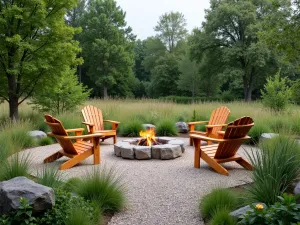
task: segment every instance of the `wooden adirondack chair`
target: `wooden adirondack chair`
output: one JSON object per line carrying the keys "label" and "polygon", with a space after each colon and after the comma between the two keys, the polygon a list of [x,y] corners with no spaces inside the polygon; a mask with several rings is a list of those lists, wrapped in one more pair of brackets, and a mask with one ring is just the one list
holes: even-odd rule
{"label": "wooden adirondack chair", "polygon": [[[225,131],[224,137],[221,139],[214,138],[193,134],[190,135],[193,139],[195,147],[194,160],[194,168],[200,168],[200,157],[211,166],[215,170],[219,173],[225,175],[229,176],[229,173],[220,163],[235,161],[239,164],[245,168],[249,170],[253,170],[252,165],[240,156],[236,154],[243,141],[251,138],[247,135],[249,131],[254,124],[252,118],[248,117],[243,117],[238,119],[233,122],[229,123]],[[204,146],[200,146],[201,140],[211,141],[220,143]]]}
{"label": "wooden adirondack chair", "polygon": [[[49,163],[54,161],[64,156],[68,157],[71,159],[64,163],[60,166],[60,170],[62,170],[70,168],[92,155],[94,155],[94,164],[100,164],[100,147],[99,142],[102,135],[101,133],[85,135],[82,135],[84,128],[72,129],[65,129],[60,121],[52,116],[47,114],[45,117],[45,123],[50,127],[52,132],[49,132],[48,135],[54,137],[63,149],[55,153],[44,159],[44,163]],[[84,138],[92,139],[92,142],[83,141]],[[72,132],[77,136],[70,136],[67,134]],[[72,142],[73,139],[76,142]]]}
{"label": "wooden adirondack chair", "polygon": [[[103,134],[102,141],[105,139],[113,137],[114,145],[117,141],[116,131],[118,126],[120,122],[109,120],[103,120],[102,111],[95,107],[90,105],[88,105],[81,110],[84,120],[82,123],[86,125],[89,133],[96,133],[100,132]],[[108,122],[112,124],[112,130],[104,130],[104,122]]]}
{"label": "wooden adirondack chair", "polygon": [[[190,131],[189,134],[196,134],[200,135],[214,138],[218,138],[222,137],[222,134],[218,132],[220,131],[226,126],[227,126],[226,122],[230,114],[230,110],[227,107],[223,106],[212,111],[211,116],[209,121],[204,121],[190,122],[188,123]],[[196,131],[195,130],[195,125],[200,124],[206,124],[207,122],[206,128],[206,132]],[[193,146],[193,139],[191,135],[190,138],[190,146]],[[211,141],[207,141],[209,145],[210,143],[211,145]]]}

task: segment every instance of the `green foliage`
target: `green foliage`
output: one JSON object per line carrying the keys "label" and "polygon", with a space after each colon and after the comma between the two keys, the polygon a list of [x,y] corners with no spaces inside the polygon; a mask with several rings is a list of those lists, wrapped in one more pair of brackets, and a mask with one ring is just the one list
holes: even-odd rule
{"label": "green foliage", "polygon": [[120,132],[122,136],[135,137],[139,136],[139,132],[143,129],[142,124],[140,121],[141,120],[133,119],[135,120],[127,121],[123,123],[122,124],[120,128],[121,129]]}
{"label": "green foliage", "polygon": [[67,180],[68,181],[63,184],[63,188],[62,189],[68,192],[74,192],[76,191],[76,187],[78,187],[81,183],[81,179],[76,177],[72,178],[71,178]]}
{"label": "green foliage", "polygon": [[160,97],[160,99],[173,102],[175,103],[186,104],[197,103],[201,102],[205,102],[220,101],[221,99],[222,98],[214,97],[196,97],[178,96],[167,96],[165,97]]}
{"label": "green foliage", "polygon": [[255,126],[252,127],[248,134],[251,138],[252,139],[248,141],[248,143],[253,144],[258,144],[259,140],[261,136],[261,134],[265,133],[269,133],[270,131],[270,129],[268,125],[263,122],[255,122]]}
{"label": "green foliage", "polygon": [[[77,58],[76,55],[79,51],[78,43],[72,40],[74,33],[79,31],[65,24],[65,17],[66,9],[70,9],[77,4],[77,0],[57,0],[51,1],[41,0],[22,0],[17,3],[13,1],[0,3],[1,13],[1,20],[0,33],[5,35],[0,35],[0,65],[0,95],[11,105],[10,116],[11,119],[18,119],[18,106],[26,99],[31,96],[33,92],[37,93],[44,88],[48,86],[52,86],[66,69],[81,63],[81,59]],[[55,10],[52,9],[55,5]]]}
{"label": "green foliage", "polygon": [[37,220],[32,214],[32,206],[29,205],[29,201],[25,198],[21,197],[20,200],[20,209],[11,213],[8,215],[3,215],[1,219],[0,217],[0,224],[3,225],[33,225],[37,224]]}
{"label": "green foliage", "polygon": [[44,146],[53,144],[53,139],[50,137],[44,137],[46,138],[42,138],[38,140],[38,145],[40,146]]}
{"label": "green foliage", "polygon": [[72,209],[69,214],[65,221],[64,220],[65,225],[95,225],[91,219],[81,208],[77,207],[76,207]]}
{"label": "green foliage", "polygon": [[263,104],[267,107],[276,112],[279,112],[284,110],[289,102],[290,102],[291,97],[291,93],[292,93],[290,88],[288,85],[289,80],[285,77],[286,78],[280,78],[280,72],[279,72],[273,77],[268,77],[267,82],[264,86],[264,90],[261,91]]}
{"label": "green foliage", "polygon": [[237,223],[233,217],[229,215],[230,211],[229,210],[225,208],[220,208],[222,209],[218,209],[214,212],[212,217],[210,221],[209,220],[209,225],[236,225]]}
{"label": "green foliage", "polygon": [[291,88],[291,98],[293,102],[294,103],[298,105],[300,105],[300,80],[298,80],[294,82]]}
{"label": "green foliage", "polygon": [[[88,218],[89,221],[97,221],[100,216],[100,212],[93,204],[88,201],[85,201],[81,196],[75,196],[71,193],[63,191],[59,189],[56,189],[55,192],[56,197],[55,204],[52,209],[47,210],[42,216],[39,220],[38,224],[49,225],[54,225],[52,224],[61,225],[65,225],[66,222],[69,222],[74,219],[73,209],[81,209],[82,213],[83,214],[79,214],[77,218],[79,219],[80,215],[85,214],[84,218]],[[68,217],[72,216],[72,218]]]}
{"label": "green foliage", "polygon": [[299,175],[300,153],[300,147],[297,141],[291,139],[283,136],[278,137],[268,141],[264,141],[260,146],[260,149],[253,149],[251,153],[247,153],[254,168],[252,172],[252,179],[254,183],[248,188],[249,196],[253,202],[263,202],[268,205],[274,204],[276,202],[277,196],[281,196],[287,189],[297,177]]}
{"label": "green foliage", "polygon": [[50,187],[54,188],[58,188],[62,186],[62,180],[60,175],[57,169],[53,167],[44,167],[42,171],[42,172],[39,173],[38,171],[37,176],[37,182],[40,184]]}
{"label": "green foliage", "polygon": [[30,167],[31,167],[31,157],[28,153],[27,155],[24,154],[21,156],[17,154],[16,154],[12,156],[0,165],[0,181],[8,180],[19,176],[28,176]]}
{"label": "green foliage", "polygon": [[200,204],[200,210],[203,216],[208,219],[213,218],[215,212],[217,212],[220,210],[231,210],[236,208],[239,204],[239,200],[238,198],[231,190],[222,188],[216,188],[212,190],[212,192],[202,198]]}
{"label": "green foliage", "polygon": [[104,212],[115,212],[119,211],[124,207],[125,203],[125,199],[123,186],[121,183],[121,177],[117,175],[115,170],[113,167],[111,168],[94,169],[93,171],[89,172],[85,176],[75,189],[77,193],[85,199],[92,201],[98,205],[100,209]]}
{"label": "green foliage", "polygon": [[178,135],[177,130],[175,124],[176,123],[172,120],[164,119],[159,121],[156,127],[156,131],[157,135],[162,136],[176,136]]}
{"label": "green foliage", "polygon": [[161,16],[157,25],[154,29],[158,34],[159,39],[163,42],[169,51],[169,52],[173,52],[174,49],[179,41],[184,39],[187,34],[186,23],[186,21],[183,14],[178,12],[169,12],[171,13],[166,13]]}
{"label": "green foliage", "polygon": [[285,193],[282,197],[278,197],[280,201],[272,205],[268,208],[259,209],[252,205],[251,206],[251,210],[247,211],[246,215],[241,216],[241,221],[237,224],[244,225],[267,224],[278,225],[284,225],[295,224],[293,225],[299,224],[300,218],[300,204],[296,204],[296,198],[293,196]]}
{"label": "green foliage", "polygon": [[67,111],[73,111],[77,106],[82,104],[89,97],[90,91],[86,87],[81,84],[83,83],[78,83],[78,78],[74,73],[75,71],[68,68],[63,72],[61,73],[61,77],[53,84],[45,87],[34,95],[30,104],[33,104],[35,109],[37,109],[42,112],[45,112],[53,114],[58,114],[63,113]]}
{"label": "green foliage", "polygon": [[84,66],[91,81],[91,85],[94,89],[94,95],[99,96],[108,97],[108,95],[121,96],[131,96],[131,83],[134,79],[132,70],[134,61],[134,43],[135,37],[132,33],[132,29],[126,25],[125,17],[125,13],[117,4],[115,0],[90,0],[85,13],[81,21],[81,25],[83,30],[80,39],[83,50],[83,55],[85,62]]}

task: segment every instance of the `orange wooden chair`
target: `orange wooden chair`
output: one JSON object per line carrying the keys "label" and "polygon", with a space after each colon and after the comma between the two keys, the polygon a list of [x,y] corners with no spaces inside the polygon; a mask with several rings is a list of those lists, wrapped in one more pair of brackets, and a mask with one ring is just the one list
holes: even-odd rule
{"label": "orange wooden chair", "polygon": [[[102,141],[105,139],[113,137],[114,145],[117,141],[116,131],[118,126],[120,122],[109,120],[103,120],[102,111],[95,107],[90,105],[88,105],[81,110],[84,120],[82,123],[86,125],[89,133],[96,133],[101,132],[102,134]],[[112,130],[104,130],[104,122],[108,122],[112,124]]]}
{"label": "orange wooden chair", "polygon": [[[211,116],[209,121],[202,121],[190,122],[188,123],[190,131],[189,134],[196,134],[209,137],[216,138],[222,137],[222,134],[218,131],[220,131],[226,126],[227,126],[226,122],[230,114],[230,110],[227,107],[223,106],[212,111]],[[207,124],[206,127],[206,132],[198,131],[195,130],[195,125],[197,125],[198,124]],[[190,146],[193,146],[193,139],[191,135],[190,138]],[[211,145],[211,141],[207,141],[209,145],[210,143]]]}
{"label": "orange wooden chair", "polygon": [[[70,168],[92,155],[94,155],[94,164],[100,164],[100,147],[99,142],[102,135],[101,133],[85,135],[82,135],[84,128],[72,129],[65,129],[60,121],[52,116],[47,114],[45,117],[45,123],[50,127],[52,132],[49,132],[48,135],[54,137],[63,149],[55,153],[44,159],[44,163],[49,163],[54,161],[64,156],[71,158],[59,167],[62,170]],[[84,138],[92,139],[92,142],[83,141]],[[75,136],[69,136],[68,133],[75,133]],[[73,139],[76,142],[72,142]]]}
{"label": "orange wooden chair", "polygon": [[[200,157],[211,166],[215,170],[219,173],[225,175],[229,176],[229,173],[220,163],[235,161],[239,164],[245,168],[249,170],[254,170],[251,164],[236,153],[241,145],[245,140],[250,139],[247,135],[249,131],[254,124],[252,118],[248,117],[243,117],[238,119],[233,122],[229,123],[225,131],[224,137],[221,139],[214,138],[193,134],[190,135],[193,139],[195,147],[194,158],[194,168],[200,168]],[[220,144],[215,144],[204,146],[200,146],[201,140],[216,142]]]}

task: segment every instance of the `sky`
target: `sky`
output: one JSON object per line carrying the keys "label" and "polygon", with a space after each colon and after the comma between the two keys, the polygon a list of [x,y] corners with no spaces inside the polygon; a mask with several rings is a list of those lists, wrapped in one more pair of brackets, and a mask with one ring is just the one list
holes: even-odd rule
{"label": "sky", "polygon": [[134,33],[138,39],[145,39],[150,36],[155,36],[154,28],[156,25],[161,15],[167,12],[173,11],[175,12],[177,11],[183,13],[187,21],[187,28],[190,32],[194,27],[200,27],[205,15],[204,9],[209,9],[209,0],[116,0],[118,4],[126,13],[126,17],[127,25],[132,27]]}

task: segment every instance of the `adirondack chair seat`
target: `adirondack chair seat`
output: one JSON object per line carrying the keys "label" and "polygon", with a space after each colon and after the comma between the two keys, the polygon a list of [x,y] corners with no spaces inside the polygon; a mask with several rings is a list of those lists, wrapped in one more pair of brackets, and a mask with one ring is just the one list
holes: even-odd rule
{"label": "adirondack chair seat", "polygon": [[[101,132],[103,135],[101,139],[103,141],[108,138],[113,138],[114,145],[117,141],[117,135],[116,131],[118,126],[120,122],[111,120],[103,120],[102,111],[94,106],[88,105],[81,110],[84,120],[82,123],[86,125],[89,133],[97,133]],[[104,122],[111,123],[113,129],[109,130],[105,130],[104,127]]]}
{"label": "adirondack chair seat", "polygon": [[[221,174],[229,176],[229,173],[220,163],[235,161],[236,162],[245,168],[249,170],[253,170],[252,166],[249,162],[239,155],[238,156],[237,152],[243,141],[250,139],[247,135],[249,131],[254,124],[252,118],[248,117],[243,117],[238,119],[231,123],[229,123],[224,133],[220,134],[224,136],[221,138],[213,138],[202,135],[194,134],[190,134],[190,137],[193,139],[195,148],[194,157],[194,168],[200,168],[200,157],[211,167],[216,171]],[[200,142],[204,140],[210,142],[216,142],[219,144],[213,144],[205,146],[201,146]]]}
{"label": "adirondack chair seat", "polygon": [[[92,155],[94,155],[94,164],[100,164],[100,147],[99,142],[101,137],[104,135],[100,133],[94,134],[82,135],[84,128],[70,129],[66,130],[63,126],[61,122],[57,119],[50,115],[46,114],[45,117],[45,123],[50,127],[52,132],[49,132],[48,135],[56,138],[57,142],[61,145],[62,149],[44,159],[44,163],[49,163],[55,161],[60,158],[64,156],[71,158],[60,166],[61,170],[70,168]],[[75,136],[69,136],[68,132],[69,133],[75,133]],[[84,141],[85,139],[92,140],[91,142]]]}
{"label": "adirondack chair seat", "polygon": [[[206,136],[209,137],[218,138],[221,136],[217,133],[222,130],[228,124],[225,124],[230,114],[230,110],[227,107],[223,106],[212,111],[211,116],[209,121],[202,121],[190,122],[188,123],[190,131],[189,134],[194,134]],[[206,124],[205,126],[206,130],[205,132],[201,131],[196,131],[195,129],[195,125],[202,125]],[[193,139],[190,135],[190,146],[193,146]],[[212,142],[207,140],[207,144],[212,144]]]}

